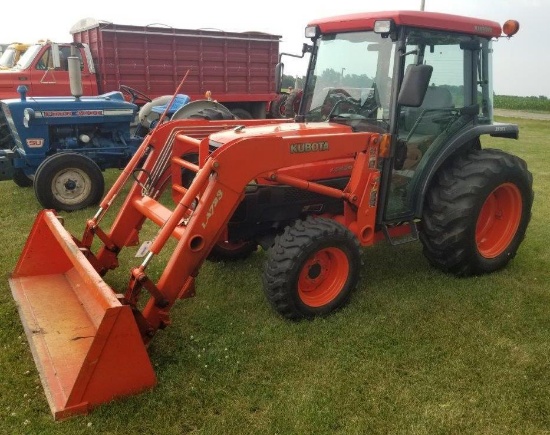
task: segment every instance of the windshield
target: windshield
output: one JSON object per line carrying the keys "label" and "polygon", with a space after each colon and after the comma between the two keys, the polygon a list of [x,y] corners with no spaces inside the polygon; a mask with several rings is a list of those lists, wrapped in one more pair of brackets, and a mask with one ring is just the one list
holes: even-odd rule
{"label": "windshield", "polygon": [[339,34],[323,35],[316,43],[313,71],[304,90],[303,107],[306,121],[324,121],[329,120],[338,122],[353,121],[368,121],[387,130],[389,123],[389,114],[393,68],[393,59],[394,45],[390,39],[371,32],[352,32]]}
{"label": "windshield", "polygon": [[41,50],[42,46],[38,44],[29,47],[25,52],[20,58],[15,67],[17,69],[25,69],[29,67],[36,56],[40,50]]}
{"label": "windshield", "polygon": [[0,57],[0,68],[5,69],[7,69],[13,67],[15,59],[16,51],[14,48],[7,48]]}

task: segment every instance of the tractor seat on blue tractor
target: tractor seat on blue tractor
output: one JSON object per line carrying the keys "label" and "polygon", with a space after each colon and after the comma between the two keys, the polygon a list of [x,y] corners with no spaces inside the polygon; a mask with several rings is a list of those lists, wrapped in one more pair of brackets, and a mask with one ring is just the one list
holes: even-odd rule
{"label": "tractor seat on blue tractor", "polygon": [[[190,96],[183,94],[177,94],[169,109],[168,108],[167,116],[170,117],[180,108],[190,102]],[[156,113],[163,114],[167,107],[170,102],[158,106],[154,106],[151,110]]]}

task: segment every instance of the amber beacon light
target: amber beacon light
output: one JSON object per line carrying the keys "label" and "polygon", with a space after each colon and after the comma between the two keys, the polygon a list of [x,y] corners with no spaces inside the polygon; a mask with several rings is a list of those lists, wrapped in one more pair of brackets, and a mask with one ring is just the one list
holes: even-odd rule
{"label": "amber beacon light", "polygon": [[507,37],[511,37],[516,34],[519,30],[520,26],[519,22],[515,20],[508,20],[503,24],[502,28],[503,32]]}

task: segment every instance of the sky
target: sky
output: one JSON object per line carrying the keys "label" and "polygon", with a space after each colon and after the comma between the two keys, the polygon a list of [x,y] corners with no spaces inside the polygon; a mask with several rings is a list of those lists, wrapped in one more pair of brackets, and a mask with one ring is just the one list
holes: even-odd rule
{"label": "sky", "polygon": [[[24,10],[14,1],[4,2],[1,16],[15,19],[3,19],[0,28],[0,43],[21,42],[33,42],[43,38],[58,42],[68,42],[72,40],[69,30],[79,20],[89,17],[118,24],[137,25],[159,24],[184,29],[212,28],[227,31],[258,31],[281,35],[280,51],[300,54],[303,42],[310,42],[304,38],[304,28],[312,19],[358,12],[400,10],[420,10],[422,0],[352,0],[304,2],[297,0],[279,0],[272,2],[236,0],[208,0],[196,3],[191,7],[184,1],[164,0],[158,3],[109,0],[95,0],[91,2],[77,2],[65,0],[49,0],[33,11],[36,2],[28,2]],[[512,39],[500,38],[494,45],[494,92],[499,95],[538,96],[550,97],[550,55],[542,43],[550,14],[550,0],[424,0],[426,11],[440,12],[488,19],[502,23],[508,19],[514,19],[520,21],[520,31]],[[287,58],[285,62],[285,74],[305,75],[305,63]]]}

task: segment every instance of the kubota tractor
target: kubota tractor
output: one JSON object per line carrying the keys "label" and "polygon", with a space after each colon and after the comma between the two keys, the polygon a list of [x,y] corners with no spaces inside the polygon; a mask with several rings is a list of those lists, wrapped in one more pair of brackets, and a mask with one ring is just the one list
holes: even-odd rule
{"label": "kubota tractor", "polygon": [[[426,257],[434,266],[457,275],[483,274],[503,268],[515,255],[527,229],[533,199],[532,178],[522,159],[499,150],[481,148],[481,135],[518,138],[518,126],[493,122],[491,65],[492,41],[503,33],[509,37],[517,31],[518,23],[510,20],[503,27],[492,21],[426,12],[374,12],[315,20],[305,28],[313,44],[303,47],[311,56],[299,113],[294,120],[224,120],[182,119],[158,124],[141,145],[86,225],[81,239],[70,235],[52,209],[40,212],[9,282],[55,419],[82,412],[116,397],[136,393],[157,383],[146,348],[158,330],[170,325],[170,310],[177,300],[195,295],[195,280],[202,264],[215,249],[227,256],[247,256],[260,245],[267,250],[263,278],[264,291],[274,308],[286,318],[299,319],[328,314],[345,303],[358,282],[361,266],[359,249],[384,240],[397,244],[420,238]],[[137,250],[145,257],[128,266],[130,277],[126,288],[112,288],[108,283],[108,271],[119,267],[119,253],[125,248],[140,245],[139,234],[145,223],[159,226],[156,236]],[[113,207],[115,199],[132,175],[133,181],[121,207]],[[166,260],[159,280],[148,275],[149,264]],[[110,229],[104,226],[104,216],[115,211]]]}

